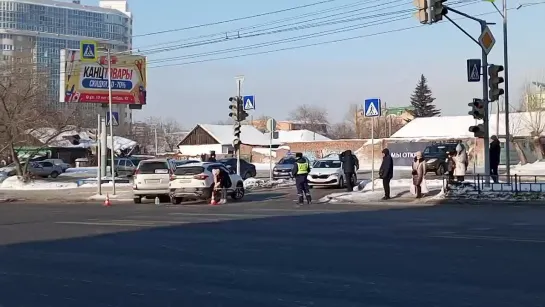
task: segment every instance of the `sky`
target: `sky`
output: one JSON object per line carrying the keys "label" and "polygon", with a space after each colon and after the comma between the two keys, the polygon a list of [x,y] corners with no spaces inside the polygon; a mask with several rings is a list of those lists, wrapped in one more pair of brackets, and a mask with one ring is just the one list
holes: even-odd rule
{"label": "sky", "polygon": [[[410,104],[410,96],[421,74],[425,74],[442,115],[466,115],[473,97],[482,97],[482,83],[467,83],[466,59],[481,57],[480,47],[448,21],[421,26],[410,11],[414,9],[411,0],[336,0],[295,10],[179,31],[169,31],[316,3],[320,0],[286,0],[264,1],[238,0],[202,0],[198,1],[178,0],[128,1],[134,16],[134,47],[148,57],[148,104],[140,111],[135,111],[134,117],[137,121],[152,116],[175,119],[188,129],[198,123],[210,123],[229,119],[228,98],[236,94],[235,76],[244,75],[242,94],[256,96],[256,110],[249,112],[254,117],[268,116],[280,120],[288,119],[290,111],[303,104],[325,107],[332,123],[345,120],[350,104],[362,104],[366,98],[379,97],[387,107],[406,106]],[[541,39],[545,25],[545,3],[508,11],[510,105],[518,105],[525,85],[530,81],[545,80],[545,40]],[[494,9],[491,3],[471,0],[450,0],[445,3],[471,15],[488,13],[479,17],[498,24],[489,26],[497,42],[489,55],[489,64],[503,64],[502,18]],[[449,16],[476,38],[480,33],[479,24],[449,12]],[[544,0],[507,0],[509,8],[515,8],[520,4],[540,3]],[[81,3],[98,5],[98,0],[85,0]],[[308,39],[308,33],[323,35]],[[267,53],[249,56],[240,55],[259,52]],[[305,48],[293,48],[307,44],[316,44]],[[316,13],[328,9],[337,9],[321,14]],[[232,58],[211,61],[207,60],[226,57]]]}

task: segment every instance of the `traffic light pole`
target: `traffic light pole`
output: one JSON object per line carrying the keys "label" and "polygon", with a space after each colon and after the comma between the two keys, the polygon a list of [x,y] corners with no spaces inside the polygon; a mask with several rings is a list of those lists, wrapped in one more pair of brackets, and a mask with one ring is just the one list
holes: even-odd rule
{"label": "traffic light pole", "polygon": [[[237,173],[240,177],[241,173],[240,156],[241,143],[236,149],[235,147],[236,152],[237,166],[236,164],[237,169]],[[243,80],[239,79],[237,81],[237,100],[240,96],[241,98],[241,89],[242,81]],[[244,106],[240,106],[239,104],[239,108]],[[239,110],[238,107],[237,110]]]}
{"label": "traffic light pole", "polygon": [[[488,76],[488,58],[485,50],[478,41],[474,38],[466,31],[449,17],[444,15],[448,20],[477,44],[482,49],[482,64],[483,90],[484,116],[483,120],[484,130],[484,151],[485,185],[489,187],[490,181],[490,154],[489,149],[490,145],[489,139],[490,135],[489,128],[489,109]],[[452,8],[448,6],[448,10],[467,18],[479,22],[481,29],[481,33],[486,30],[487,25],[495,23],[489,23],[484,20],[476,18],[467,14]]]}
{"label": "traffic light pole", "polygon": [[[489,113],[488,80],[488,59],[487,54],[482,47],[482,64],[483,70],[482,74],[483,78],[483,91],[484,113],[485,113],[484,120],[484,125],[485,129],[483,143],[484,141],[484,149],[485,185],[489,187],[490,179],[490,149],[489,151],[490,144],[489,140],[490,136],[489,121]],[[486,21],[480,20],[481,28],[481,34],[487,26]]]}

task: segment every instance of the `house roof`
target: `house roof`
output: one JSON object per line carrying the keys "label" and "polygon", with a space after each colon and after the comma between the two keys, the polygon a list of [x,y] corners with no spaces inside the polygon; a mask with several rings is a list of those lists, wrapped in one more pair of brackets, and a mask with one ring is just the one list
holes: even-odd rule
{"label": "house roof", "polygon": [[[233,143],[234,138],[232,125],[224,125],[202,124],[198,124],[193,130],[200,126],[204,130],[219,143],[223,145],[229,145]],[[253,126],[249,125],[241,125],[241,142],[246,145],[269,146],[270,142],[268,134],[264,134],[257,129]],[[278,140],[273,140],[272,143],[274,146],[279,144]],[[187,136],[181,140],[180,145],[187,137]]]}
{"label": "house roof", "polygon": [[[393,138],[426,138],[430,139],[453,138],[470,138],[474,137],[473,133],[469,131],[469,127],[476,124],[476,121],[471,115],[465,116],[451,116],[437,117],[415,118],[390,137]],[[545,130],[545,111],[539,112],[528,112],[510,113],[509,120],[510,134],[515,137],[521,137],[530,136],[532,130]],[[496,118],[496,114],[491,114],[489,124],[490,135],[497,134],[496,129],[497,123]],[[499,135],[505,135],[505,113],[499,113]]]}
{"label": "house roof", "polygon": [[306,142],[319,141],[327,141],[332,140],[318,133],[305,129],[303,130],[278,131],[278,141],[282,143]]}

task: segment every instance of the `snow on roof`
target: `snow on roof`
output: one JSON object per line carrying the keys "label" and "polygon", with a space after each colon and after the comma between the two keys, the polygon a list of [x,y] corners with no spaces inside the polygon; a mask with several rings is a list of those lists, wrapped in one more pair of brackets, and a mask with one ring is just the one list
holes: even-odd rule
{"label": "snow on roof", "polygon": [[[252,125],[242,125],[241,128],[241,135],[240,135],[242,143],[248,145],[269,146],[270,142],[268,134],[264,134]],[[232,144],[234,138],[232,125],[219,125],[205,124],[201,124],[197,126],[199,126],[207,132],[221,144],[224,145]],[[272,140],[272,145],[279,145],[279,140]]]}
{"label": "snow on roof", "polygon": [[278,131],[278,140],[282,143],[306,142],[317,141],[327,141],[332,140],[318,133],[309,130],[303,129],[304,130]]}
{"label": "snow on roof", "polygon": [[[435,139],[448,138],[474,138],[473,133],[469,131],[469,127],[476,124],[476,121],[471,115],[465,116],[451,116],[437,117],[415,118],[391,136],[391,139],[400,138],[431,138]],[[515,137],[521,137],[530,136],[533,127],[538,126],[545,131],[545,112],[520,112],[518,113],[510,113],[510,134]],[[490,135],[496,134],[496,114],[491,114],[490,118],[489,127]],[[500,113],[499,130],[499,135],[505,135],[505,113]]]}
{"label": "snow on roof", "polygon": [[[55,136],[58,133],[56,129],[52,128],[42,128],[28,132],[34,137],[44,144],[46,144],[50,147],[77,148],[89,148],[95,146],[96,142],[90,136],[94,134],[88,129],[68,129]],[[129,139],[114,135],[114,151],[130,149],[138,144],[136,142]],[[73,145],[68,137],[76,135],[80,135],[79,145]],[[111,143],[110,138],[108,135],[107,144],[108,148],[111,148]]]}

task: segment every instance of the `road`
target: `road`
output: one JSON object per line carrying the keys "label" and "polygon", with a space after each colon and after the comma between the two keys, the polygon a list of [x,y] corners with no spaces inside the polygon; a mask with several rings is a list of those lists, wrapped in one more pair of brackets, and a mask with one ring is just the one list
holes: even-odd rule
{"label": "road", "polygon": [[427,306],[455,307],[466,306],[523,307],[544,306],[545,299],[543,255],[545,251],[545,209],[501,206],[449,206],[394,209],[391,204],[362,206],[334,204],[295,209],[288,190],[249,194],[249,201],[221,206],[188,206],[118,205],[110,208],[78,204],[47,205],[43,204],[0,205],[0,306],[26,306],[158,306],[232,306],[289,307],[375,306],[386,307]]}

